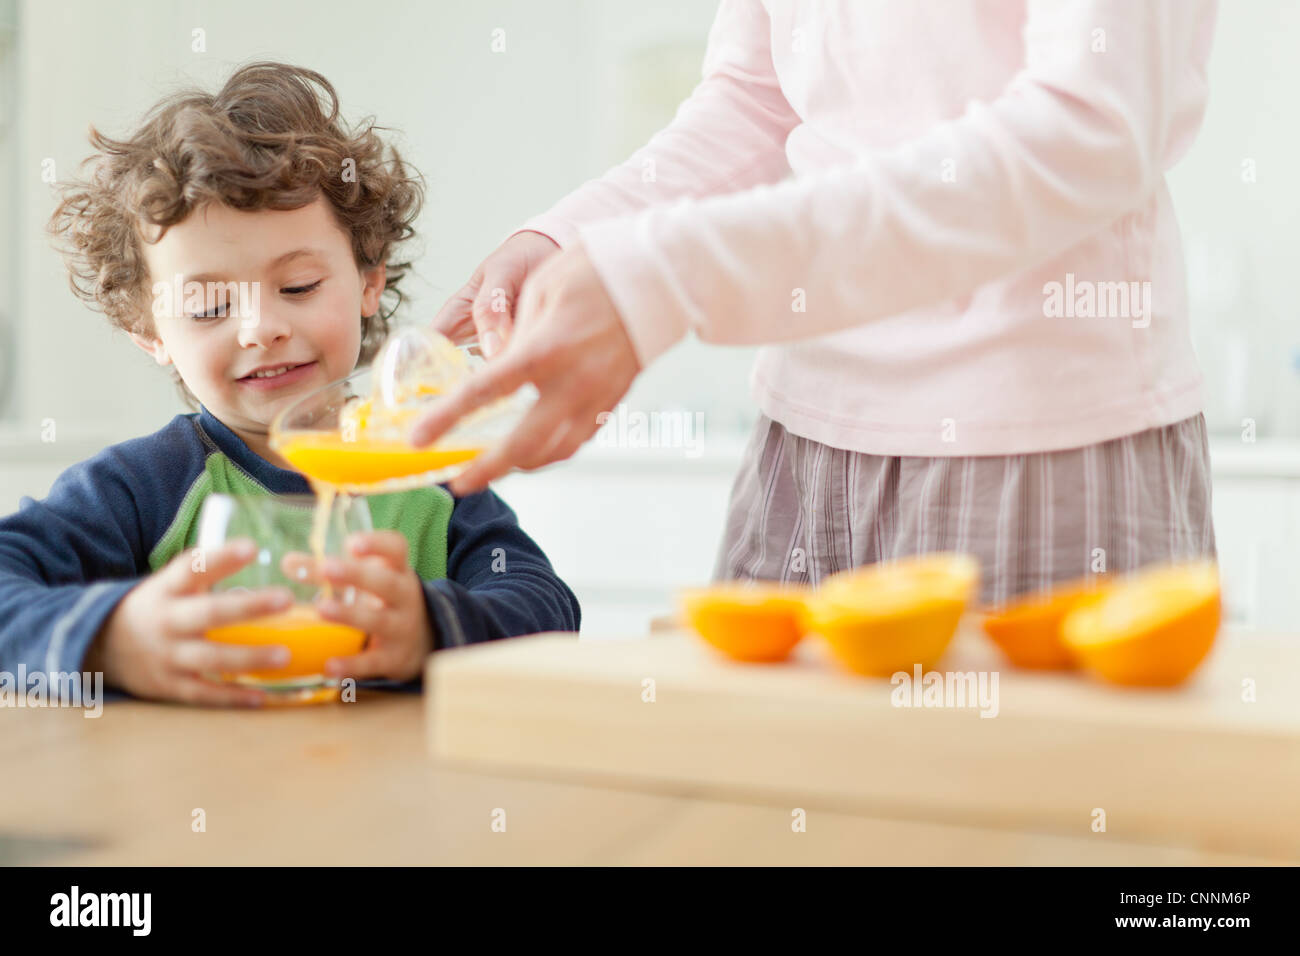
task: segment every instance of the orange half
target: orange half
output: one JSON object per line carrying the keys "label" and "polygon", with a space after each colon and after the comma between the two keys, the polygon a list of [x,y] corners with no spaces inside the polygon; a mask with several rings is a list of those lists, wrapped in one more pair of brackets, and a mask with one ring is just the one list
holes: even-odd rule
{"label": "orange half", "polygon": [[836,660],[855,673],[873,676],[889,676],[900,671],[911,673],[917,663],[924,669],[933,668],[945,652],[978,582],[979,568],[977,560],[966,554],[936,553],[844,572],[828,577],[810,602],[811,628],[826,639]]}
{"label": "orange half", "polygon": [[785,659],[804,635],[806,606],[801,589],[771,585],[725,584],[711,587],[687,590],[679,596],[683,616],[689,624],[707,643],[733,659],[752,662],[773,662]]}
{"label": "orange half", "polygon": [[1221,598],[1217,566],[1210,561],[1186,564],[1164,565],[1142,571],[1087,598],[1067,615],[1062,625],[1062,640],[1087,670],[1115,684],[1143,686],[1173,686],[1186,680],[1207,656],[1219,629],[1221,614]]}
{"label": "orange half", "polygon": [[1015,666],[1031,669],[1069,669],[1078,666],[1074,656],[1062,639],[1061,626],[1066,616],[1097,590],[1101,582],[1096,577],[1067,583],[1048,591],[1024,597],[987,616],[982,623],[983,630]]}

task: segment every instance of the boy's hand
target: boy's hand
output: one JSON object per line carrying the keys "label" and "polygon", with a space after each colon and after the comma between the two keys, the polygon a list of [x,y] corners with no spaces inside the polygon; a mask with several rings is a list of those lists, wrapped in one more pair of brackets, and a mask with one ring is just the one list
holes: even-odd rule
{"label": "boy's hand", "polygon": [[293,603],[293,595],[287,588],[212,593],[211,585],[249,563],[257,553],[253,541],[240,539],[211,550],[190,549],[181,553],[126,594],[105,622],[82,663],[88,671],[103,671],[105,682],[139,697],[206,705],[261,705],[265,696],[260,690],[209,680],[202,675],[272,669],[288,664],[289,650],[282,646],[243,647],[207,641],[204,636],[208,629],[284,610]]}
{"label": "boy's hand", "polygon": [[[316,602],[322,617],[356,627],[369,635],[367,645],[359,655],[328,660],[325,673],[337,678],[388,678],[406,682],[422,675],[425,660],[434,648],[434,632],[427,612],[422,582],[408,564],[408,543],[399,532],[389,530],[351,534],[346,545],[353,560],[327,558],[322,562],[319,575],[309,575],[329,582],[335,590],[352,586],[359,592],[354,604],[345,604],[334,597]],[[310,564],[311,558],[302,556]]]}

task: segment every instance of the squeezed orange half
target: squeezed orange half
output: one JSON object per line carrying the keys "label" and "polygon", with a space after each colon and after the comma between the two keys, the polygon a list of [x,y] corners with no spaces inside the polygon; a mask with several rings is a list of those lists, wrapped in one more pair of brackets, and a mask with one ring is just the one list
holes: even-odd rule
{"label": "squeezed orange half", "polygon": [[1031,669],[1069,669],[1078,666],[1074,656],[1062,639],[1061,627],[1065,617],[1091,595],[1095,594],[1102,582],[1095,578],[1072,581],[1047,591],[1024,596],[987,616],[982,625],[985,632],[1015,666]]}
{"label": "squeezed orange half", "polygon": [[768,585],[727,584],[684,591],[680,598],[682,613],[689,624],[706,642],[733,659],[754,662],[773,662],[785,659],[803,636],[805,629],[805,602],[799,589]]}
{"label": "squeezed orange half", "polygon": [[954,635],[963,612],[978,583],[979,564],[972,556],[954,553],[935,553],[841,572],[827,578],[810,601],[811,629],[825,637],[836,660],[858,674],[887,677],[899,671],[911,672],[916,664],[927,670],[936,666]]}
{"label": "squeezed orange half", "polygon": [[1157,566],[1137,573],[1090,596],[1068,614],[1062,625],[1062,640],[1087,670],[1112,683],[1145,686],[1172,686],[1187,680],[1212,648],[1220,624],[1221,600],[1217,566],[1210,561]]}

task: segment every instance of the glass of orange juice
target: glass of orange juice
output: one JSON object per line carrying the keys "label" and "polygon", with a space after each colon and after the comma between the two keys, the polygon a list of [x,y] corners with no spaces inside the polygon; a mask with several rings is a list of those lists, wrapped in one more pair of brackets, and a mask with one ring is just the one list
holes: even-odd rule
{"label": "glass of orange juice", "polygon": [[[282,612],[211,629],[206,634],[207,639],[231,644],[287,646],[291,655],[289,665],[273,670],[221,675],[218,678],[264,689],[271,703],[316,703],[338,698],[338,680],[324,675],[324,664],[329,658],[359,653],[367,636],[356,628],[320,617],[313,603],[322,586],[292,578],[286,572],[285,558],[292,555],[342,556],[347,535],[373,529],[366,499],[339,495],[324,506],[312,495],[245,495],[211,494],[205,501],[200,514],[196,545],[202,549],[216,548],[235,538],[251,538],[259,548],[254,561],[217,583],[213,590],[258,589],[275,586],[288,588],[295,596],[295,603]],[[351,587],[336,596],[346,604],[357,599]]]}

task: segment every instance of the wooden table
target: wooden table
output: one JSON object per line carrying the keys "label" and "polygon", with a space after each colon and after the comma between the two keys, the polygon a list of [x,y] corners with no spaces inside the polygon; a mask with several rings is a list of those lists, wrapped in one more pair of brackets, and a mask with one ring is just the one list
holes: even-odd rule
{"label": "wooden table", "polygon": [[[0,801],[0,862],[68,864],[966,864],[1224,864],[1283,862],[1278,852],[1237,852],[1164,840],[1134,840],[1115,833],[1070,832],[1013,818],[996,821],[884,805],[875,811],[844,801],[806,799],[807,832],[792,832],[790,800],[767,791],[680,784],[671,786],[528,766],[455,766],[430,760],[424,697],[363,689],[357,703],[254,712],[207,710],[129,701],[108,703],[97,720],[71,709],[0,709],[0,758],[10,783]],[[529,655],[543,646],[528,638],[510,644]],[[205,811],[205,832],[191,829],[195,809]],[[487,648],[453,652],[460,662]],[[505,832],[492,828],[504,810]]]}
{"label": "wooden table", "polygon": [[[882,862],[1069,862],[1164,863],[1179,859],[1224,862],[1230,857],[1300,862],[1300,640],[1223,636],[1191,682],[1176,689],[1117,688],[1081,674],[1010,669],[969,617],[964,623],[934,677],[983,679],[997,694],[987,702],[954,700],[943,706],[903,706],[890,679],[853,676],[830,660],[824,642],[810,637],[781,665],[755,665],[727,661],[692,634],[668,632],[641,641],[577,641],[561,636],[461,649],[434,658],[428,673],[431,748],[442,763],[485,772],[507,771],[696,799],[778,808],[789,840],[745,855],[746,831],[725,852],[764,860],[802,854],[791,820],[806,813],[809,831],[828,826],[842,844],[825,859]],[[712,820],[703,830],[684,829],[682,854],[711,839]]]}

